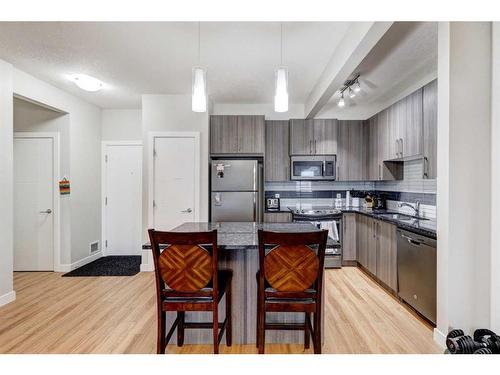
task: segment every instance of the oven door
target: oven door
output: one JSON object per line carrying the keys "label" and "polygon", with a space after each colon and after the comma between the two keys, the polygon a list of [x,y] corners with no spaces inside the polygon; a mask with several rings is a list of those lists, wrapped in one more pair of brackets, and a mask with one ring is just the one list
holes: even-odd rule
{"label": "oven door", "polygon": [[325,166],[323,158],[309,157],[291,157],[291,180],[322,180],[324,177],[324,170]]}

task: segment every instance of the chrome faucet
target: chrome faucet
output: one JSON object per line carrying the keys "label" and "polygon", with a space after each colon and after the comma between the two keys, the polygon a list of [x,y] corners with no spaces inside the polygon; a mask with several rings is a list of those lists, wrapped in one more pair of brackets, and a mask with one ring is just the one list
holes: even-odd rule
{"label": "chrome faucet", "polygon": [[412,208],[414,211],[415,216],[417,217],[421,216],[419,215],[420,209],[420,201],[416,201],[414,206],[410,204],[405,202],[399,203],[398,207],[399,206],[401,208],[406,206]]}

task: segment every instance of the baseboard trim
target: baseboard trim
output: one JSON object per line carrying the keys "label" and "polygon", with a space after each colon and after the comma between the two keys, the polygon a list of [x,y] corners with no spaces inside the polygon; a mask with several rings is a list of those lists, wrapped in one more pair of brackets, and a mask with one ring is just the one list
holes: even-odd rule
{"label": "baseboard trim", "polygon": [[86,257],[80,260],[70,264],[61,264],[58,268],[57,272],[69,272],[85,265],[102,257],[103,256],[101,251]]}
{"label": "baseboard trim", "polygon": [[153,265],[149,264],[147,264],[141,263],[140,268],[140,272],[150,272],[154,271]]}
{"label": "baseboard trim", "polygon": [[16,295],[15,291],[12,291],[0,296],[0,306],[2,306],[12,302],[16,299]]}
{"label": "baseboard trim", "polygon": [[446,348],[446,335],[436,328],[434,328],[433,333],[433,338],[435,342],[443,348]]}

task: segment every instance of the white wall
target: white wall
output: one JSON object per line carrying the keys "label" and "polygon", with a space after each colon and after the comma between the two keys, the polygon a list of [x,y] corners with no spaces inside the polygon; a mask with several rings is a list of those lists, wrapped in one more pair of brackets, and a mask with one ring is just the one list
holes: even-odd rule
{"label": "white wall", "polygon": [[101,122],[102,126],[101,133],[101,137],[103,141],[108,140],[116,141],[127,140],[142,140],[142,111],[137,109],[103,109],[101,112]]}
{"label": "white wall", "polygon": [[10,302],[15,299],[15,294],[13,290],[13,108],[13,89],[12,66],[4,61],[0,60],[0,198],[0,302],[0,306]]}
{"label": "white wall", "polygon": [[[492,207],[496,208],[500,206],[500,197],[496,192],[500,191],[500,92],[500,23],[494,22],[492,26],[492,125],[491,143],[492,151],[492,162],[491,166],[492,180],[492,185],[491,189],[492,193],[491,202]],[[491,329],[500,333],[500,238],[498,235],[498,228],[500,228],[500,211],[492,209],[491,232],[491,263],[490,267],[491,277]]]}
{"label": "white wall", "polygon": [[21,96],[63,111],[68,113],[70,130],[70,167],[71,173],[70,177],[71,187],[70,201],[71,211],[71,256],[68,262],[74,263],[90,256],[89,243],[101,240],[100,176],[101,130],[101,112],[99,108],[52,86],[20,70],[14,69],[14,93]]}
{"label": "white wall", "polygon": [[217,115],[265,115],[266,120],[278,120],[301,119],[305,117],[304,110],[304,104],[289,104],[289,111],[284,113],[278,113],[274,111],[274,104],[249,104],[239,103],[241,104],[233,103],[214,103],[213,108],[210,114]]}
{"label": "white wall", "polygon": [[[491,23],[455,23],[440,23],[438,41],[438,177],[437,182],[438,280],[438,318],[435,336],[440,343],[450,328],[461,328],[468,332],[480,327],[487,328],[490,324],[491,199],[491,41]],[[472,199],[465,212],[462,202],[468,198]]]}
{"label": "white wall", "polygon": [[173,131],[200,132],[201,155],[200,166],[201,180],[200,189],[200,221],[208,221],[208,191],[209,119],[208,113],[196,113],[191,110],[191,95],[142,95],[142,111],[143,141],[144,146],[143,163],[143,226],[144,240],[147,241],[148,207],[148,156],[149,152],[148,137],[149,132]]}

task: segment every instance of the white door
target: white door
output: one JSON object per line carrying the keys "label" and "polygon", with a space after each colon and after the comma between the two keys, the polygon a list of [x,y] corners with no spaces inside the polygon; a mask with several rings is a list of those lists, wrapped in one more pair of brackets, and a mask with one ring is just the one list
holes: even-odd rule
{"label": "white door", "polygon": [[105,222],[104,245],[106,255],[141,255],[142,201],[142,145],[122,145],[106,145],[104,150],[105,156],[105,184],[104,218]]}
{"label": "white door", "polygon": [[53,138],[14,138],[14,271],[54,271],[54,248],[53,191],[54,187],[53,154]]}
{"label": "white door", "polygon": [[195,185],[198,181],[196,174],[197,173],[196,162],[197,148],[195,138],[191,137],[154,137],[154,188],[153,196],[154,203],[153,212],[154,228],[157,230],[171,230],[182,223],[195,221],[196,213],[196,203],[195,194],[197,190]]}

